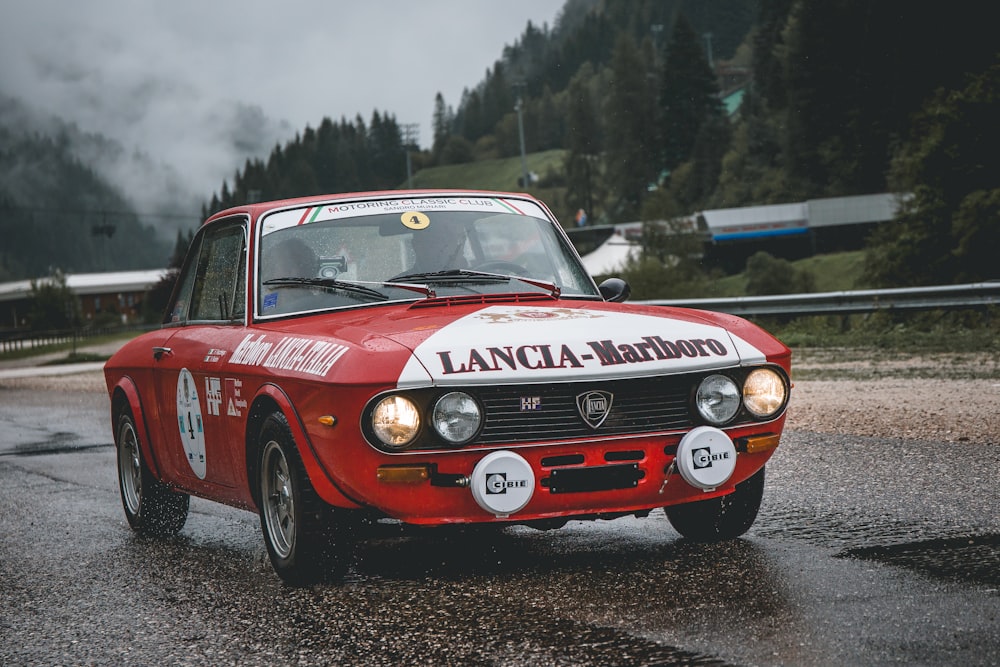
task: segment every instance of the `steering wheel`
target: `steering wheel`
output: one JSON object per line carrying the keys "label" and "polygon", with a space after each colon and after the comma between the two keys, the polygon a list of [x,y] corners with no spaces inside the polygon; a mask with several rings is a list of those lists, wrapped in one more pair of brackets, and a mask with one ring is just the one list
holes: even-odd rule
{"label": "steering wheel", "polygon": [[502,260],[490,261],[471,267],[473,270],[494,273],[500,273],[508,275],[524,276],[528,277],[528,272],[526,268],[516,263]]}

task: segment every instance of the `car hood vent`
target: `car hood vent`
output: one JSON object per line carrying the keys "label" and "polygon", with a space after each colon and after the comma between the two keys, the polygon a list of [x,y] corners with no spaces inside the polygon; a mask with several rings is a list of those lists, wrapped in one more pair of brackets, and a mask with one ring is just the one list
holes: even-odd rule
{"label": "car hood vent", "polygon": [[494,294],[483,294],[439,297],[429,298],[419,301],[410,306],[410,310],[424,308],[460,306],[481,304],[485,305],[496,304],[554,302],[558,299],[550,294],[536,293],[498,293]]}

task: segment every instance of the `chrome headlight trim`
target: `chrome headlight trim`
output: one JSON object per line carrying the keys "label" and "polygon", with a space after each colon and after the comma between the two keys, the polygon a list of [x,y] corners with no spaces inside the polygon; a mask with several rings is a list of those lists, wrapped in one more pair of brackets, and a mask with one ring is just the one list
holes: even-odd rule
{"label": "chrome headlight trim", "polygon": [[714,425],[724,424],[732,420],[738,413],[741,405],[741,393],[740,388],[732,378],[721,374],[711,374],[702,379],[695,394],[695,406],[700,416],[708,423]]}
{"label": "chrome headlight trim", "polygon": [[431,412],[430,422],[433,429],[444,441],[451,445],[461,445],[469,442],[474,439],[481,429],[484,421],[482,408],[473,396],[465,392],[459,391],[451,391],[438,398]]}
{"label": "chrome headlight trim", "polygon": [[776,416],[786,405],[788,397],[788,385],[783,375],[770,368],[757,368],[749,373],[743,383],[742,402],[747,411],[758,419],[767,419]]}
{"label": "chrome headlight trim", "polygon": [[371,411],[371,426],[374,434],[385,448],[395,451],[402,451],[408,448],[415,440],[420,430],[421,422],[420,409],[412,400],[401,394],[391,394],[384,397],[375,404]]}

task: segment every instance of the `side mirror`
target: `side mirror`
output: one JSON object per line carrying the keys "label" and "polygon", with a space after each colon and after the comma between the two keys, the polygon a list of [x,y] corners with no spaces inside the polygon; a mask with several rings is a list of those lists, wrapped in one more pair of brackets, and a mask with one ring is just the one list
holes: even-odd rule
{"label": "side mirror", "polygon": [[625,281],[619,278],[610,278],[599,284],[599,291],[605,301],[618,303],[626,301],[630,297],[631,291],[629,284]]}

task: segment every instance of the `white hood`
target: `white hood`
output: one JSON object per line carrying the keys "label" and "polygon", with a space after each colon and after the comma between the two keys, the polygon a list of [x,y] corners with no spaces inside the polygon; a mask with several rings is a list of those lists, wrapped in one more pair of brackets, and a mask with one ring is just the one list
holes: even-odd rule
{"label": "white hood", "polygon": [[417,346],[398,379],[400,388],[426,385],[429,379],[438,385],[536,383],[644,376],[707,370],[765,361],[765,355],[745,341],[716,326],[662,317],[574,308],[556,308],[521,306],[491,306],[458,319],[437,331]]}

